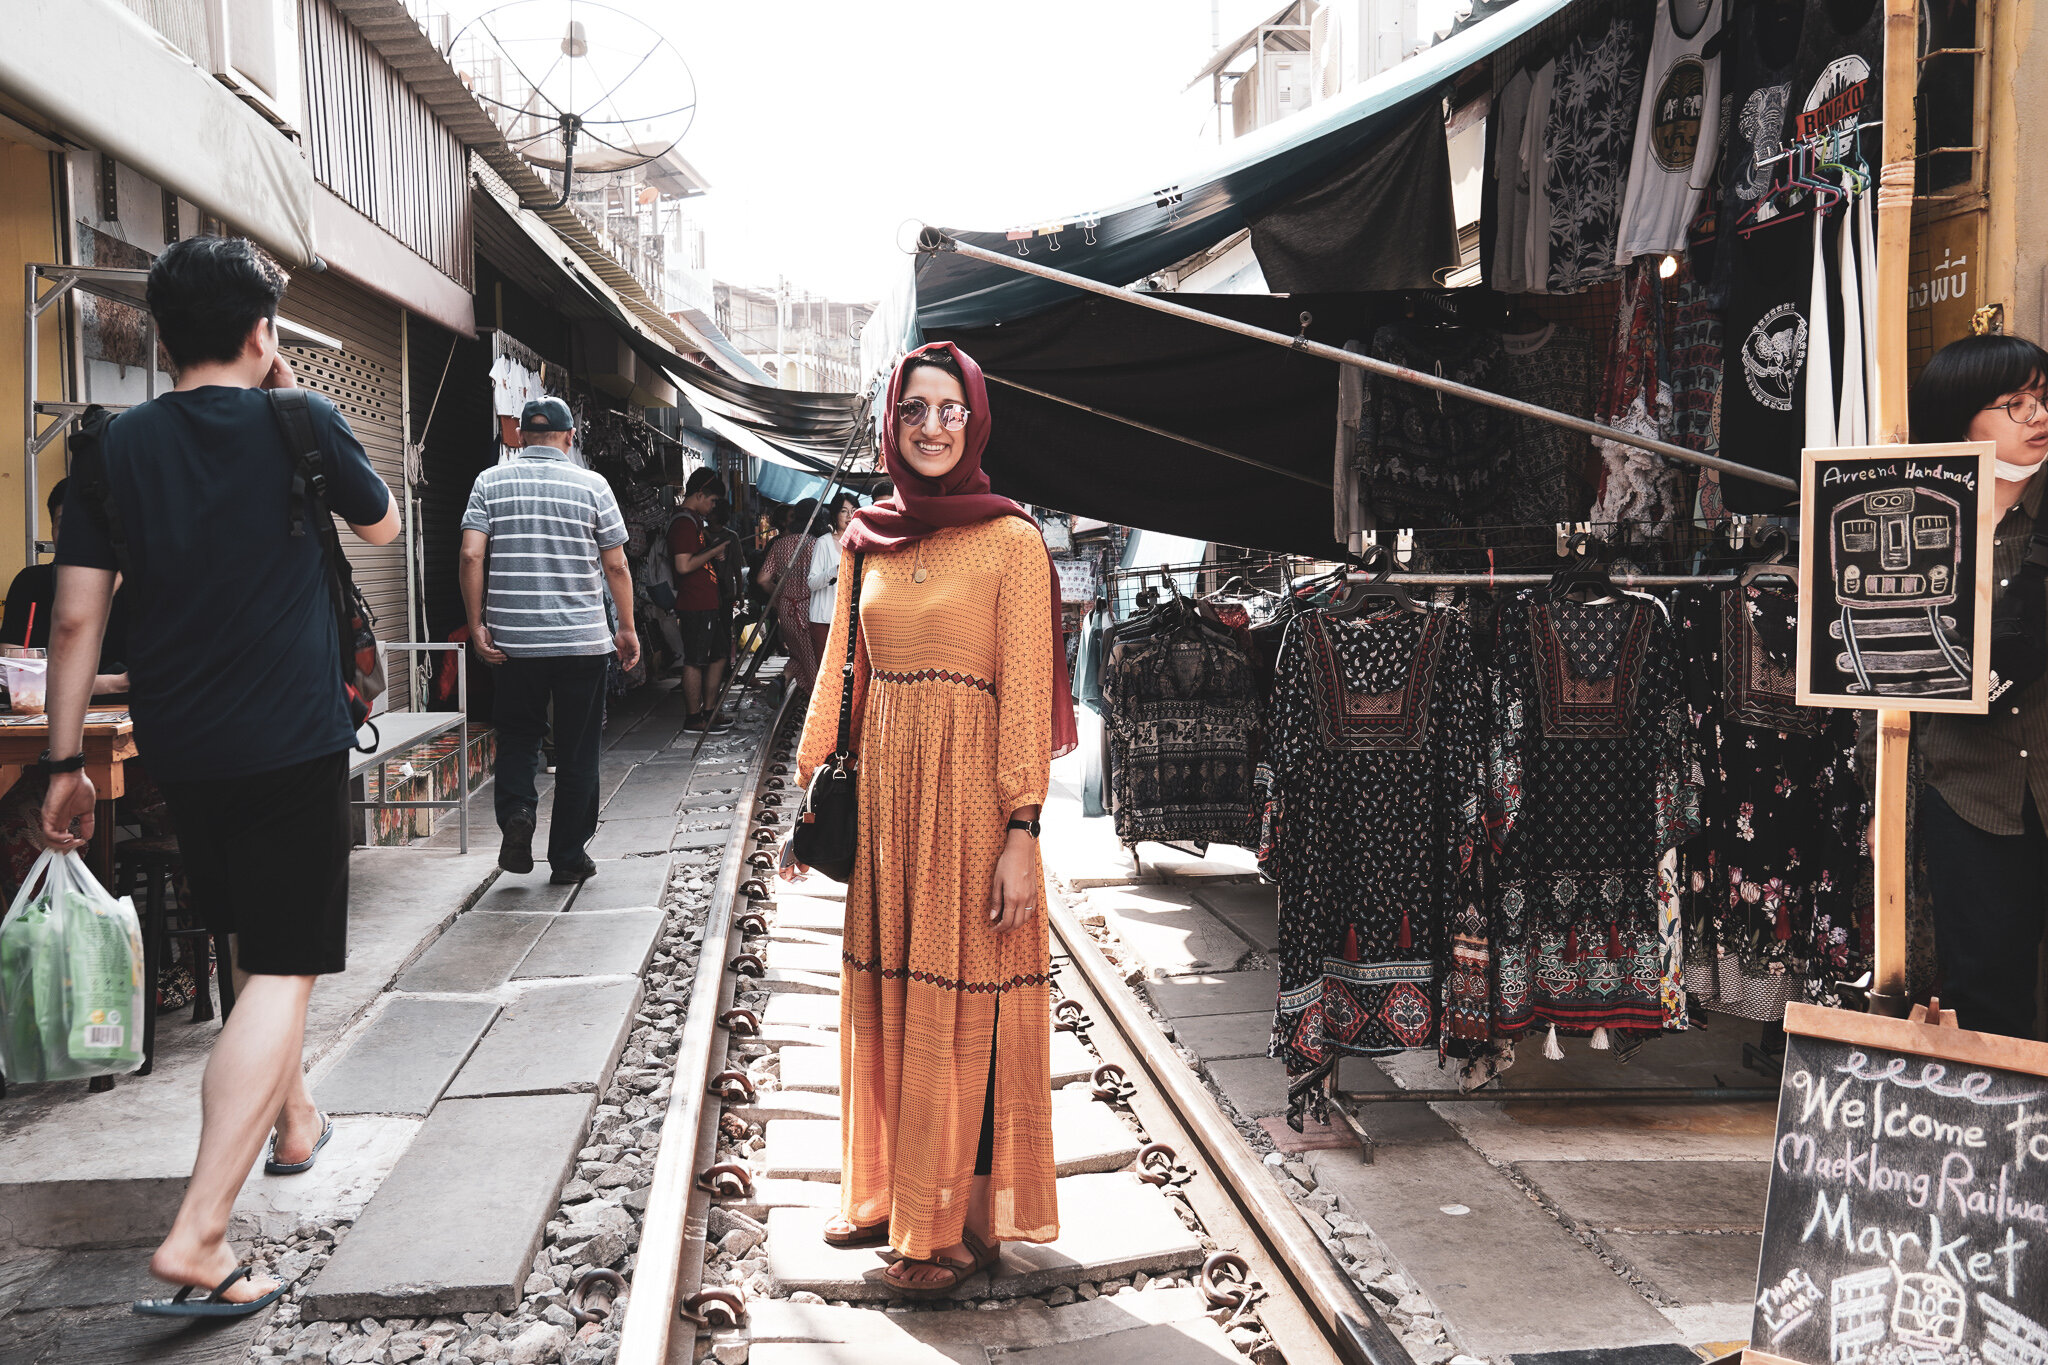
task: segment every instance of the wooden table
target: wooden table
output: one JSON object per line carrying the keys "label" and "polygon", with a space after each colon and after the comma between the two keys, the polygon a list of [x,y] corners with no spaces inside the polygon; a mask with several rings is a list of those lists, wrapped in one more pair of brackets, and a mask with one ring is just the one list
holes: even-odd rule
{"label": "wooden table", "polygon": [[[137,756],[132,720],[125,706],[94,706],[87,712],[83,729],[84,771],[95,787],[97,806],[94,841],[89,861],[104,885],[113,885],[114,802],[125,793],[124,761]],[[49,746],[47,716],[0,714],[0,795],[10,789]]]}

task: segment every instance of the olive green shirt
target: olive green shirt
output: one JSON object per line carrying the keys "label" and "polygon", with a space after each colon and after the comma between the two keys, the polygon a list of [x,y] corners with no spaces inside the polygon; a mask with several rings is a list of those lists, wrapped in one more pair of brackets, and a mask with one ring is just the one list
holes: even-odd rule
{"label": "olive green shirt", "polygon": [[[1922,758],[1927,781],[1959,816],[1980,829],[1999,836],[2023,834],[2023,808],[2030,791],[2038,811],[2048,814],[2048,676],[2043,676],[1993,702],[1989,717],[1932,713],[1915,716],[1914,745]],[[2031,480],[2023,497],[1998,523],[1994,541],[1994,602],[2017,580],[2048,484],[2048,472]],[[1988,667],[1989,660],[1979,660],[1977,667]]]}

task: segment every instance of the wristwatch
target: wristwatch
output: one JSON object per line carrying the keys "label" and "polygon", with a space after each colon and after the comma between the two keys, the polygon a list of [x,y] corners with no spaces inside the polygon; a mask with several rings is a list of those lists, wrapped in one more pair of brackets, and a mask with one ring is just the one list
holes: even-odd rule
{"label": "wristwatch", "polygon": [[1040,838],[1041,824],[1037,819],[1028,820],[1013,818],[1006,824],[1006,830],[1023,830],[1035,839]]}
{"label": "wristwatch", "polygon": [[81,771],[85,765],[86,760],[82,750],[66,758],[53,760],[48,749],[44,749],[38,761],[37,766],[45,776]]}

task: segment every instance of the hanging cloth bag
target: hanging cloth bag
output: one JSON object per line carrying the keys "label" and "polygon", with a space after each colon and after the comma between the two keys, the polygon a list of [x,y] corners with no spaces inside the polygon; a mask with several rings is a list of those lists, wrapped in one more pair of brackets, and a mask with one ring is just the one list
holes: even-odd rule
{"label": "hanging cloth bag", "polygon": [[849,881],[857,856],[858,762],[851,740],[851,716],[864,554],[855,554],[835,753],[815,771],[791,837],[791,853],[797,861],[841,883]]}

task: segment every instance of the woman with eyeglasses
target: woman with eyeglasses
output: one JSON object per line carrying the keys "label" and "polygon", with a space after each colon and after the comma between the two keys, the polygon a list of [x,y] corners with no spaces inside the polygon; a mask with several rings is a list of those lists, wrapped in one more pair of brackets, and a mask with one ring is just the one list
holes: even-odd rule
{"label": "woman with eyeglasses", "polygon": [[[823,1234],[834,1246],[890,1246],[900,1257],[885,1272],[893,1291],[907,1298],[940,1298],[997,1260],[1001,1241],[1048,1242],[1058,1235],[1049,1090],[1049,948],[1037,838],[1052,758],[1075,744],[1053,569],[1036,524],[1015,502],[993,495],[980,463],[993,429],[986,387],[975,363],[947,342],[908,355],[890,379],[880,450],[896,492],[851,518],[831,626],[799,751],[799,778],[804,784],[835,749],[856,572],[859,592],[852,687],[859,794],[859,852],[847,887],[841,988],[842,1206]],[[785,877],[804,873],[785,856]]]}
{"label": "woman with eyeglasses", "polygon": [[[1914,749],[1925,770],[1917,817],[1932,896],[1942,1006],[1955,1009],[1963,1028],[2036,1038],[2040,945],[2048,916],[2048,840],[2042,814],[2048,807],[2048,677],[2015,686],[1994,702],[1989,717],[1929,714],[1915,718]],[[2023,568],[2048,485],[2041,473],[2048,448],[2048,351],[2018,336],[1987,335],[1964,338],[1936,352],[1913,385],[1909,403],[1915,442],[1990,441],[1997,449],[1994,611],[2018,607],[2006,598],[2014,592],[2048,593],[2048,580]]]}

